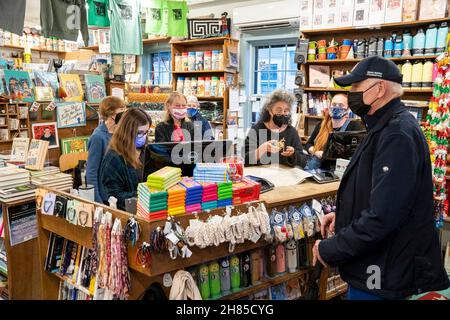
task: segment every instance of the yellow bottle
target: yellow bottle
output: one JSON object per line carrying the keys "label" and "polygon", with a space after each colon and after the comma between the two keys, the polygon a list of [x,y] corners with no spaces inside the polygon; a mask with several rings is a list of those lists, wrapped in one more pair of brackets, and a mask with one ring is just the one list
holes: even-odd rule
{"label": "yellow bottle", "polygon": [[433,62],[431,61],[426,61],[423,66],[422,81],[422,89],[431,89],[433,86],[432,76],[433,70]]}
{"label": "yellow bottle", "polygon": [[420,89],[422,86],[422,81],[423,67],[423,63],[419,61],[418,61],[413,65],[412,69],[412,73],[411,88],[416,89]]}
{"label": "yellow bottle", "polygon": [[405,88],[411,88],[412,76],[412,64],[407,60],[405,64],[402,67],[401,72],[403,76],[402,86]]}

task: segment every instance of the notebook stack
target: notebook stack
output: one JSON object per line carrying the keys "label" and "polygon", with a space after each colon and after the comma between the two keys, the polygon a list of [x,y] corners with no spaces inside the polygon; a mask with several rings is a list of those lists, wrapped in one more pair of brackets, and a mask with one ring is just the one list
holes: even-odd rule
{"label": "notebook stack", "polygon": [[186,202],[185,200],[186,208],[186,212],[189,213],[200,211],[202,210],[201,204],[202,202],[203,189],[201,185],[193,179],[187,177],[183,177],[180,184],[186,191]]}
{"label": "notebook stack", "polygon": [[250,179],[244,177],[241,181],[233,184],[233,205],[238,205],[249,202],[259,200],[261,184]]}
{"label": "notebook stack", "polygon": [[165,167],[149,175],[147,179],[147,183],[148,187],[154,189],[164,191],[177,184],[181,179],[181,169],[172,167]]}
{"label": "notebook stack", "polygon": [[186,213],[186,209],[185,205],[186,199],[186,190],[182,185],[178,184],[168,189],[168,214],[171,216],[175,216],[180,215]]}
{"label": "notebook stack", "polygon": [[0,168],[0,201],[7,203],[32,198],[35,196],[35,187],[30,184],[30,174],[27,170],[19,168],[11,167]]}
{"label": "notebook stack", "polygon": [[194,180],[198,182],[208,182],[217,183],[230,182],[229,170],[228,164],[212,163],[198,163],[194,170]]}
{"label": "notebook stack", "polygon": [[67,191],[68,193],[73,186],[73,180],[72,175],[61,173],[59,168],[50,166],[51,167],[44,167],[44,169],[39,171],[31,171],[31,183],[32,183],[38,186],[44,186],[62,191]]}
{"label": "notebook stack", "polygon": [[218,196],[217,207],[224,207],[229,206],[233,204],[233,186],[231,182],[227,182],[229,183],[218,183]]}
{"label": "notebook stack", "polygon": [[216,183],[212,183],[205,182],[201,183],[199,184],[201,184],[203,188],[202,203],[202,210],[208,210],[217,208],[217,198],[218,188]]}
{"label": "notebook stack", "polygon": [[163,219],[167,218],[167,209],[168,193],[165,191],[161,191],[153,189],[149,189],[146,183],[140,183],[137,190],[138,194],[137,215],[144,218],[148,220],[152,220]]}

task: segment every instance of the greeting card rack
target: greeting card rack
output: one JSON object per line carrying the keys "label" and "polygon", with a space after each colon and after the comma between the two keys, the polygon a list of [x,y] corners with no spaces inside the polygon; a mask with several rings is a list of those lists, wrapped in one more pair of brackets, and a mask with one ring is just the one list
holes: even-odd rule
{"label": "greeting card rack", "polygon": [[[187,259],[179,258],[173,261],[167,252],[152,255],[152,262],[149,268],[142,267],[135,260],[136,252],[142,242],[150,238],[150,232],[158,227],[164,227],[165,220],[147,221],[135,216],[141,227],[141,235],[139,241],[134,247],[128,242],[128,262],[131,278],[131,290],[129,299],[138,299],[152,283],[157,282],[163,284],[163,275],[169,273],[173,276],[177,270],[183,269],[210,261],[229,256],[228,244],[222,244],[217,247],[201,249],[191,246],[192,256]],[[74,225],[59,217],[44,215],[38,212],[39,248],[39,257],[42,267],[45,262],[49,240],[52,232],[88,248],[92,248],[92,229]],[[266,198],[266,202],[262,196],[260,201],[264,201],[268,210],[278,206],[285,206],[290,203],[298,204],[316,197],[322,197],[334,194],[337,190],[337,185],[333,184],[320,190],[310,188],[313,184],[307,183],[301,186],[294,186],[291,192],[285,192],[285,198],[273,195]],[[253,286],[220,298],[225,299],[237,299],[295,278],[306,278],[311,268],[305,268],[291,274],[284,274],[272,279],[266,279]],[[58,299],[59,285],[61,278],[44,270],[44,268],[40,267],[42,286],[42,299]],[[128,213],[82,199],[76,196],[50,189],[43,188],[47,191],[86,203],[93,204],[97,207],[101,207],[112,214],[113,218],[120,218],[123,227],[132,215]],[[255,243],[251,242],[236,245],[235,249],[232,255],[263,247],[268,244],[263,239]],[[225,208],[198,213],[198,218],[203,220],[213,215],[224,214]],[[245,213],[250,205],[256,205],[258,201],[251,203],[233,207],[231,214],[236,215],[240,211]],[[187,227],[189,220],[195,218],[194,214],[176,217],[183,227]],[[311,249],[315,239],[309,237],[308,242],[309,249]],[[168,297],[170,288],[163,287]],[[279,202],[267,202],[275,199]]]}

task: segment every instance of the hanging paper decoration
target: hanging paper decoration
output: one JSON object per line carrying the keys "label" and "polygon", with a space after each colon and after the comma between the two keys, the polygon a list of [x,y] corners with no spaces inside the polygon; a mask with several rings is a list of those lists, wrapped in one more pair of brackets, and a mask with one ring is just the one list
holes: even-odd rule
{"label": "hanging paper decoration", "polygon": [[434,209],[436,225],[440,229],[443,225],[444,216],[448,215],[448,200],[446,191],[446,177],[447,169],[446,162],[449,146],[448,139],[450,131],[449,111],[450,101],[450,59],[446,56],[438,60],[438,70],[434,82],[434,87],[433,94],[430,101],[429,108],[425,123],[423,125],[423,129],[429,145],[432,165],[433,184]]}

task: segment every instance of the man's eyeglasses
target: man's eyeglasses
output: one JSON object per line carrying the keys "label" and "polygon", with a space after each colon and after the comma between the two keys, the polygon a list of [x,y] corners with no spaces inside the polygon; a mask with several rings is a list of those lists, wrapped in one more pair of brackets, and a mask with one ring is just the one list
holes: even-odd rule
{"label": "man's eyeglasses", "polygon": [[344,108],[347,106],[342,103],[332,103],[331,106],[333,108]]}

